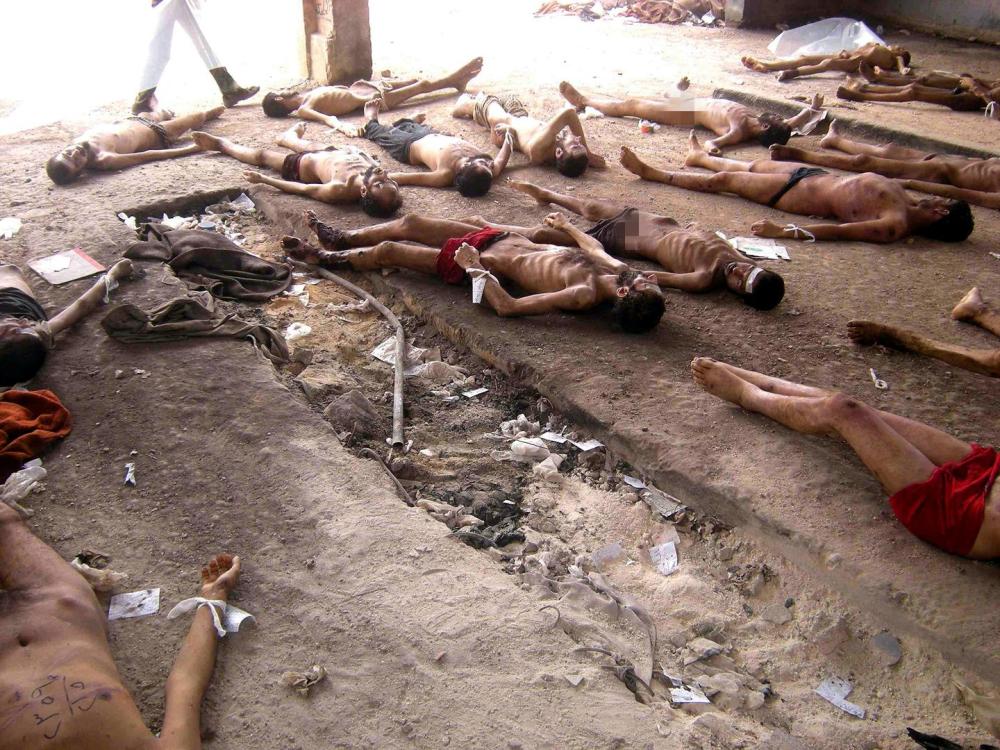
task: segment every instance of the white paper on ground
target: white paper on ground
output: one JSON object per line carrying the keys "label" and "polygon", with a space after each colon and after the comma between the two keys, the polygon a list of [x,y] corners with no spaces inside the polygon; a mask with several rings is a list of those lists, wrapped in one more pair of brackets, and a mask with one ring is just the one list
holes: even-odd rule
{"label": "white paper on ground", "polygon": [[[428,355],[428,350],[413,346],[406,342],[405,349],[404,374],[407,378],[418,374],[421,365],[428,361],[433,361]],[[371,356],[390,365],[395,365],[396,355],[396,336],[390,336],[371,352]]]}
{"label": "white paper on ground", "polygon": [[777,244],[773,239],[752,237],[735,237],[727,241],[738,251],[749,257],[765,259],[791,261],[785,246]]}
{"label": "white paper on ground", "polygon": [[676,544],[672,541],[649,548],[650,557],[660,573],[664,575],[669,575],[676,571],[678,567],[678,560],[676,548]]}
{"label": "white paper on ground", "polygon": [[160,588],[145,590],[114,595],[110,601],[108,620],[140,617],[155,614],[159,611]]}
{"label": "white paper on ground", "polygon": [[125,474],[123,484],[126,485],[136,486],[135,471],[135,463],[130,462],[125,464]]}
{"label": "white paper on ground", "polygon": [[568,439],[564,436],[554,432],[549,431],[540,435],[541,438],[550,442],[554,442],[560,444],[564,444]]}
{"label": "white paper on ground", "polygon": [[471,390],[462,392],[462,396],[470,399],[485,393],[488,392],[488,388],[483,387]]}
{"label": "white paper on ground", "polygon": [[580,442],[569,440],[569,442],[583,452],[586,452],[603,446],[603,443],[595,439]]}
{"label": "white paper on ground", "polygon": [[5,217],[0,220],[0,238],[5,239],[11,239],[19,232],[22,226],[22,221],[16,217]]}
{"label": "white paper on ground", "polygon": [[707,704],[711,701],[696,687],[683,687],[674,687],[669,689],[671,702],[678,704],[692,703],[693,704]]}
{"label": "white paper on ground", "polygon": [[846,700],[853,688],[849,682],[837,677],[828,677],[815,689],[816,693],[843,711],[861,719],[865,718],[866,711],[859,706]]}
{"label": "white paper on ground", "polygon": [[640,479],[627,475],[623,475],[623,479],[624,483],[634,488],[639,489],[645,489],[646,487],[645,483]]}

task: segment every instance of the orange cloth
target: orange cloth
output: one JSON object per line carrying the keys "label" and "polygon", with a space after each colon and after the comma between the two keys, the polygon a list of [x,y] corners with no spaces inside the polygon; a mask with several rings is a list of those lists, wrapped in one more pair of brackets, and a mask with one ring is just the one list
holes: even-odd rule
{"label": "orange cloth", "polygon": [[0,484],[25,463],[41,455],[52,443],[67,436],[71,430],[71,415],[55,394],[47,390],[31,391],[11,390],[0,394]]}

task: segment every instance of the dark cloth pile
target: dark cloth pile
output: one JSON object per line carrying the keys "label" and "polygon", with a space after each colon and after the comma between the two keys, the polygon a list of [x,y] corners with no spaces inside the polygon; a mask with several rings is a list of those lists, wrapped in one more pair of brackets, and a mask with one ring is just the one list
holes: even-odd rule
{"label": "dark cloth pile", "polygon": [[158,223],[149,223],[142,226],[140,233],[143,240],[132,244],[125,252],[125,257],[134,260],[158,260],[167,263],[178,276],[206,290],[219,299],[246,302],[265,302],[287,290],[291,281],[291,270],[289,266],[262,259],[244,250],[220,233],[194,229],[174,229]]}
{"label": "dark cloth pile", "polygon": [[189,297],[171,300],[152,311],[147,312],[131,304],[120,305],[112,309],[102,320],[101,325],[109,336],[126,343],[149,343],[171,341],[197,337],[216,337],[249,339],[256,349],[269,360],[278,364],[289,361],[289,352],[284,338],[276,331],[266,326],[250,323],[231,315],[219,317],[215,310],[214,300],[205,291]]}

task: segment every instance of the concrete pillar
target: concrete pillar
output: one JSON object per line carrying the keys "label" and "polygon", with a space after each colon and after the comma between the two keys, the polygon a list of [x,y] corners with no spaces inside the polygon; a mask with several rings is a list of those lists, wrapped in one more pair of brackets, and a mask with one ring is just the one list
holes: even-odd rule
{"label": "concrete pillar", "polygon": [[349,83],[355,80],[372,78],[372,56],[368,0],[303,0],[303,43],[300,47],[300,58],[304,75],[322,84]]}

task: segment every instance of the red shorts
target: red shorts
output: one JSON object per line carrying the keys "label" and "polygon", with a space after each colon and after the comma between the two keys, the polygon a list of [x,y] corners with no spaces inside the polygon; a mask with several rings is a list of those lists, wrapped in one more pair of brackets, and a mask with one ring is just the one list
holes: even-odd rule
{"label": "red shorts", "polygon": [[452,238],[446,241],[437,258],[437,273],[447,284],[458,285],[463,283],[466,274],[465,270],[455,262],[455,255],[459,247],[465,242],[477,250],[484,250],[490,245],[504,236],[508,233],[492,228],[483,228],[460,237]]}
{"label": "red shorts", "polygon": [[907,486],[889,498],[892,509],[902,524],[917,537],[950,553],[965,556],[971,551],[983,523],[986,499],[1000,471],[1000,454],[994,449],[973,444],[971,452],[963,459],[936,467],[930,478],[925,481]]}

